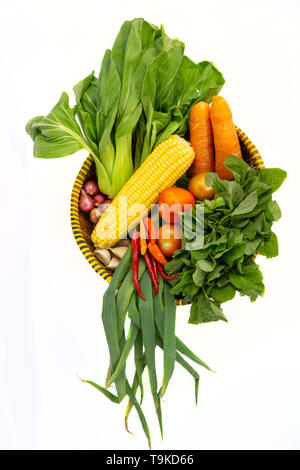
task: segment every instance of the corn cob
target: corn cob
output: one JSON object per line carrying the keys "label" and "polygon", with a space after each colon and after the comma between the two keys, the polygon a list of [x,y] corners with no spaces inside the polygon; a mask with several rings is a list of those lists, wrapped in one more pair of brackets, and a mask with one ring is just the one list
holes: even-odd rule
{"label": "corn cob", "polygon": [[151,209],[151,205],[156,203],[161,192],[168,187],[172,186],[187,170],[190,166],[194,158],[194,151],[188,142],[177,135],[173,135],[158,145],[131,177],[113,200],[98,222],[92,234],[92,241],[99,248],[108,247],[112,246],[127,234]]}

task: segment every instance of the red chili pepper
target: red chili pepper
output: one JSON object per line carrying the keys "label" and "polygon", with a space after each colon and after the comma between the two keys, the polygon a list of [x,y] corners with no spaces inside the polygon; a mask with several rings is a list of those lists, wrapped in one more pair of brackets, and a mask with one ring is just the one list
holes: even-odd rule
{"label": "red chili pepper", "polygon": [[158,237],[157,230],[155,224],[151,218],[149,217],[145,217],[143,220],[146,230],[147,228],[148,236],[149,238],[151,243],[156,243],[157,239],[158,241]]}
{"label": "red chili pepper", "polygon": [[161,276],[162,276],[163,279],[168,280],[172,280],[176,278],[177,277],[177,273],[174,274],[176,275],[168,276],[164,271],[164,269],[162,265],[158,263],[156,263],[157,266]]}
{"label": "red chili pepper", "polygon": [[147,251],[144,255],[144,257],[149,274],[154,287],[154,295],[156,295],[158,291],[158,285],[154,271],[152,261]]}
{"label": "red chili pepper", "polygon": [[156,262],[155,258],[151,255],[151,259],[153,267],[153,269],[157,283],[158,284],[159,284],[158,271]]}
{"label": "red chili pepper", "polygon": [[132,274],[133,282],[140,296],[143,300],[146,300],[143,294],[139,283],[138,276],[139,255],[140,251],[139,240],[139,233],[135,230],[132,235]]}

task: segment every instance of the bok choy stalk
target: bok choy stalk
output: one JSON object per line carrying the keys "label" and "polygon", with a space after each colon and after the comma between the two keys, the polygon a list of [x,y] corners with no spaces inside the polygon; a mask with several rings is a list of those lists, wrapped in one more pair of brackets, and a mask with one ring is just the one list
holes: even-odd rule
{"label": "bok choy stalk", "polygon": [[[94,158],[97,173],[98,185],[101,191],[106,194],[111,195],[111,182],[113,161],[110,163],[110,155],[104,152],[101,154],[99,150],[99,140],[100,130],[98,129],[99,123],[99,106],[98,104],[101,87],[101,80],[98,81],[93,72],[73,87],[76,103],[75,110],[80,122],[81,126],[86,137],[95,150],[95,154],[99,158]],[[115,81],[111,85],[116,86]],[[105,111],[105,107],[103,104],[103,111]],[[104,62],[106,58],[105,54],[103,61]]]}
{"label": "bok choy stalk", "polygon": [[112,193],[116,195],[133,173],[132,142],[132,133],[140,117],[142,110],[142,106],[140,100],[140,91],[149,58],[148,57],[148,49],[152,44],[156,37],[161,34],[161,30],[142,19],[143,18],[139,18],[132,21],[127,21],[123,24],[112,48],[111,57],[116,66],[121,82],[121,87],[114,132],[115,132],[115,158],[112,181]]}

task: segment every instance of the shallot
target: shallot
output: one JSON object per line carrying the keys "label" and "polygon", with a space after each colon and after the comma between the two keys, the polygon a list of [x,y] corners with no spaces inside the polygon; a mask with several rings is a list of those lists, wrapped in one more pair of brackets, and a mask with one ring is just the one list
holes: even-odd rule
{"label": "shallot", "polygon": [[91,196],[95,196],[99,191],[97,183],[94,179],[90,179],[85,183],[84,188],[87,194]]}
{"label": "shallot", "polygon": [[94,200],[86,193],[84,189],[81,189],[81,195],[79,201],[79,207],[82,211],[87,213],[91,211],[94,207]]}
{"label": "shallot", "polygon": [[103,203],[105,200],[105,196],[101,193],[99,193],[94,196],[94,202],[96,207]]}

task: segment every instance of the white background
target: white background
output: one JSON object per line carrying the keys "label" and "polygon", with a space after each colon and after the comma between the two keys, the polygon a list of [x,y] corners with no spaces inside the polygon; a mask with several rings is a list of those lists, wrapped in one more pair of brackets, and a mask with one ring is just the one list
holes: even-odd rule
{"label": "white background", "polygon": [[280,256],[272,260],[259,259],[266,283],[265,297],[252,304],[245,298],[237,298],[223,307],[230,323],[216,323],[198,326],[187,325],[188,307],[178,309],[177,332],[217,373],[202,371],[198,408],[194,406],[193,380],[177,367],[163,404],[165,438],[160,440],[152,400],[147,398],[144,407],[152,432],[153,447],[157,449],[300,449],[299,364],[300,355],[299,262],[299,172],[300,168],[299,131],[299,45],[300,1],[276,1],[177,1],[63,1],[24,1],[2,0],[0,9],[1,77],[0,117],[1,141],[1,182],[0,383],[0,448],[12,449],[146,449],[146,442],[136,416],[132,413],[130,425],[135,437],[125,432],[123,425],[125,403],[119,406],[112,404],[98,392],[78,380],[76,374],[103,384],[108,363],[108,353],[100,317],[102,296],[107,285],[89,266],[74,241],[69,222],[69,199],[73,181],[85,157],[84,152],[63,159],[33,160],[32,143],[24,128],[27,120],[38,114],[47,114],[64,90],[72,95],[72,86],[94,69],[97,73],[105,48],[110,48],[123,20],[141,16],[156,24],[163,23],[170,37],[178,37],[186,43],[186,54],[196,61],[211,59],[223,73],[226,80],[222,93],[230,103],[236,123],[248,134],[261,152],[267,166],[280,166],[288,171],[288,178],[276,196],[284,215],[275,230],[280,242]]}

